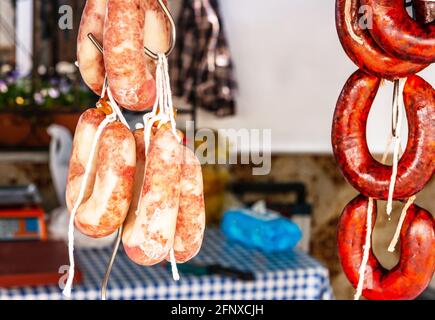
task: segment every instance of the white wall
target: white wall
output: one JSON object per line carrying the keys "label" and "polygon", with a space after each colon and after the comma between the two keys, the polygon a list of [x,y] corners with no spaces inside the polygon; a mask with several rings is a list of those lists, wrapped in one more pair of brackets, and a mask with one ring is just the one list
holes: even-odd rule
{"label": "white wall", "polygon": [[[238,99],[238,114],[232,118],[219,119],[208,113],[200,111],[199,127],[230,128],[272,128],[272,150],[278,152],[303,152],[318,153],[331,152],[330,133],[331,123],[336,101],[346,80],[356,68],[346,55],[341,47],[335,30],[334,11],[335,0],[220,0],[223,17],[235,65],[240,88]],[[392,85],[387,85],[378,96],[369,118],[368,133],[368,141],[373,152],[383,152],[390,128]],[[423,73],[425,79],[434,85],[435,81],[435,68],[432,66]]]}
{"label": "white wall", "polygon": [[[13,29],[12,9],[11,2],[9,1],[2,1],[0,0],[0,18],[9,26]],[[13,39],[12,42],[10,37],[6,35],[6,31],[1,25],[0,28],[0,47],[4,47],[11,46],[13,43]]]}
{"label": "white wall", "polygon": [[16,14],[16,37],[17,41],[16,52],[16,60],[17,68],[23,76],[31,71],[32,67],[32,58],[31,56],[33,48],[32,49],[33,41],[33,0],[23,0],[17,1]]}

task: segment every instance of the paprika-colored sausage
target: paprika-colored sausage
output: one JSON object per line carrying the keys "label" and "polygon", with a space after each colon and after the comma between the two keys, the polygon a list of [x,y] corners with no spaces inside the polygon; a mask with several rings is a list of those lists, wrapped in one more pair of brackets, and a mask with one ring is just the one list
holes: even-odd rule
{"label": "paprika-colored sausage", "polygon": [[[380,79],[357,70],[349,79],[344,87],[338,100],[333,120],[332,135],[332,144],[335,158],[343,174],[351,185],[364,195],[377,199],[387,199],[392,167],[382,164],[374,159],[370,153],[366,139],[366,127],[368,115],[380,84]],[[397,178],[393,195],[393,199],[402,199],[410,197],[420,191],[432,177],[435,167],[435,150],[434,146],[435,128],[435,93],[433,87],[418,76],[410,76],[406,82],[403,93],[408,123],[408,141],[406,149],[398,164]]]}
{"label": "paprika-colored sausage", "polygon": [[382,49],[377,44],[373,39],[367,29],[369,26],[365,26],[361,24],[362,15],[359,14],[360,4],[360,0],[336,0],[336,27],[341,44],[349,58],[361,69],[375,76],[392,80],[397,78],[401,78],[411,74],[415,74],[428,66],[398,59],[388,54]]}
{"label": "paprika-colored sausage", "polygon": [[87,34],[92,33],[99,42],[103,44],[103,30],[106,11],[107,0],[87,0],[82,16],[77,41],[77,59],[81,75],[84,81],[91,90],[98,95],[100,95],[102,91],[102,87],[105,75],[105,70],[103,56],[89,39]]}
{"label": "paprika-colored sausage", "polygon": [[404,5],[403,0],[361,0],[361,4],[369,6],[371,10],[370,14],[373,20],[373,27],[369,31],[377,43],[388,53],[398,58],[415,62],[429,64],[435,62],[435,23],[426,24],[420,23],[411,18],[407,12]]}
{"label": "paprika-colored sausage", "polygon": [[[379,262],[371,249],[370,251],[364,279],[363,296],[369,299],[384,300],[414,299],[427,287],[431,280],[435,269],[435,223],[431,213],[415,205],[411,205],[406,214],[402,227],[400,235],[401,251],[399,263],[391,270],[386,270]],[[351,284],[356,288],[359,278],[359,269],[362,261],[365,242],[368,204],[368,197],[359,195],[347,205],[343,212],[338,225],[338,250],[341,263],[344,271]],[[372,226],[376,218],[376,202],[374,202]]]}

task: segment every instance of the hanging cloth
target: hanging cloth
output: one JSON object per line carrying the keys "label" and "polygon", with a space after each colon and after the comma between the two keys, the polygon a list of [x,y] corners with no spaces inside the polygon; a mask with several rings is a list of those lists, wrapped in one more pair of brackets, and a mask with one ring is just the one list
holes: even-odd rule
{"label": "hanging cloth", "polygon": [[170,61],[171,78],[174,95],[183,98],[190,104],[212,112],[219,117],[234,115],[236,107],[235,96],[237,86],[233,70],[233,65],[222,22],[217,0],[183,0],[178,22],[178,31],[179,37]]}

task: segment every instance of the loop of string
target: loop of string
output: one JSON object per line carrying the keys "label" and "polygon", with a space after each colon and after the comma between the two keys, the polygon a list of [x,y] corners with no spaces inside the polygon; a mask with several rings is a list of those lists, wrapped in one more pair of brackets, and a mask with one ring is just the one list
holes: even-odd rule
{"label": "loop of string", "polygon": [[359,278],[357,287],[356,292],[354,296],[354,300],[359,300],[362,294],[364,283],[367,264],[371,247],[371,239],[372,225],[373,203],[373,198],[369,198],[367,213],[366,232],[365,243],[364,247],[363,258],[359,270]]}
{"label": "loop of string", "polygon": [[[161,53],[162,54],[158,54],[158,60],[156,68],[156,99],[153,106],[152,111],[143,116],[144,139],[145,151],[145,158],[148,153],[152,131],[153,128],[156,122],[159,122],[158,127],[160,127],[164,124],[170,122],[172,132],[178,142],[181,142],[181,138],[177,133],[175,117],[169,76],[168,63],[166,55]],[[170,261],[173,278],[176,282],[180,279],[177,267],[173,248],[170,249]],[[142,199],[142,191],[139,197],[136,213],[135,211],[136,217],[139,213],[139,210]],[[141,191],[143,189],[146,174],[144,174]]]}
{"label": "loop of string", "polygon": [[101,135],[105,127],[110,123],[116,121],[116,116],[113,112],[111,115],[106,116],[106,118],[102,121],[98,127],[93,140],[89,156],[81,184],[79,194],[76,200],[73,208],[70,214],[68,229],[68,247],[70,266],[69,265],[68,277],[63,293],[67,297],[71,296],[72,281],[73,282],[75,270],[74,251],[74,219],[77,211],[83,200],[86,187],[92,167],[93,162],[97,147],[98,142]]}
{"label": "loop of string", "polygon": [[415,194],[414,196],[410,197],[405,205],[402,210],[398,225],[397,226],[395,233],[391,242],[388,248],[389,253],[390,252],[394,252],[397,243],[399,238],[403,223],[409,208],[414,202],[416,198]]}
{"label": "loop of string", "polygon": [[[392,138],[393,150],[393,156],[392,175],[391,173],[389,188],[387,204],[387,215],[390,216],[392,211],[392,206],[394,191],[397,175],[399,156],[401,145],[401,138],[400,133],[402,124],[403,116],[403,99],[400,99],[401,94],[403,91],[406,79],[399,79],[398,82],[398,88],[395,88],[393,103]],[[384,153],[384,157],[386,161],[386,157]],[[388,150],[387,148],[386,152],[387,154]]]}
{"label": "loop of string", "polygon": [[110,123],[116,121],[117,117],[126,127],[130,129],[130,127],[113,97],[107,84],[107,76],[106,76],[102,87],[101,97],[104,97],[107,92],[113,112],[105,118],[99,125],[97,129],[92,143],[90,152],[83,177],[80,187],[79,194],[76,200],[73,208],[70,214],[68,229],[68,249],[70,266],[69,268],[67,281],[62,293],[67,297],[71,297],[71,292],[75,271],[74,248],[74,221],[77,211],[83,200],[86,187],[94,159],[99,139],[105,127]]}

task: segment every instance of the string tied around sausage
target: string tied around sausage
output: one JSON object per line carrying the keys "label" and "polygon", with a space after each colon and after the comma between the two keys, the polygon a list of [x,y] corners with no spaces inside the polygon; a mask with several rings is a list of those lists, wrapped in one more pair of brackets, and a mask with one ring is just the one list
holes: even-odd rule
{"label": "string tied around sausage", "polygon": [[371,246],[372,218],[374,203],[374,198],[369,198],[367,213],[366,228],[366,234],[364,247],[363,258],[359,270],[359,277],[356,291],[354,296],[354,300],[359,300],[362,294],[365,278],[365,274],[369,257]]}
{"label": "string tied around sausage", "polygon": [[74,248],[74,219],[79,207],[82,203],[90,173],[91,171],[94,158],[97,151],[97,146],[102,133],[108,124],[113,122],[119,119],[126,127],[130,129],[128,124],[119,107],[113,98],[107,83],[107,76],[103,85],[101,96],[103,98],[107,92],[112,109],[112,113],[106,116],[106,117],[98,126],[92,143],[90,152],[83,177],[80,187],[79,194],[76,200],[73,208],[70,214],[68,229],[68,246],[69,260],[70,264],[69,268],[67,281],[63,290],[63,294],[67,297],[71,297],[71,292],[75,271]]}
{"label": "string tied around sausage", "polygon": [[392,206],[393,198],[397,175],[399,158],[400,158],[399,154],[401,149],[401,133],[400,135],[403,119],[403,112],[404,106],[403,101],[400,97],[403,92],[404,87],[406,82],[406,78],[398,79],[395,85],[393,99],[393,109],[392,130],[391,143],[388,145],[383,157],[383,162],[385,162],[389,149],[390,144],[394,145],[393,146],[393,156],[392,173],[390,179],[388,194],[386,213],[390,217],[392,210]]}
{"label": "string tied around sausage", "polygon": [[[176,126],[175,115],[172,96],[172,92],[170,86],[169,71],[167,58],[165,54],[161,53],[158,55],[158,59],[156,69],[156,99],[153,106],[152,111],[143,116],[145,155],[146,156],[148,152],[150,143],[152,130],[155,124],[158,123],[158,128],[167,123],[170,123],[172,133],[180,144],[182,139],[177,132]],[[175,258],[174,249],[171,247],[170,254],[170,259],[172,275],[174,280],[177,281],[180,279]],[[135,211],[136,217],[139,213],[140,204],[142,201],[142,192],[139,197],[136,213]],[[142,183],[142,190],[145,182],[145,174]]]}

